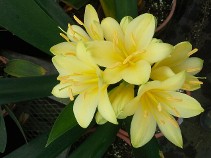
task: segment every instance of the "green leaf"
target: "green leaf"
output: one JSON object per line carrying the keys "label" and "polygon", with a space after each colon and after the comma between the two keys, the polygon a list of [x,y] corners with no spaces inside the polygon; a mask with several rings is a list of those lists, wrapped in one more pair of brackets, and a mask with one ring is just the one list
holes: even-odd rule
{"label": "green leaf", "polygon": [[79,9],[87,4],[90,0],[62,0],[65,2],[70,5],[75,9]]}
{"label": "green leaf", "polygon": [[47,145],[45,146],[47,146],[59,137],[72,128],[77,125],[77,122],[74,115],[73,110],[73,102],[70,103],[65,107],[56,120],[53,126],[49,135],[48,142],[47,140]]}
{"label": "green leaf", "polygon": [[26,77],[37,76],[41,76],[45,74],[46,72],[46,70],[42,67],[29,61],[20,59],[12,59],[14,60],[10,60],[6,66],[6,68],[4,70],[6,73],[12,76],[19,77]]}
{"label": "green leaf", "polygon": [[48,54],[51,54],[49,50],[51,46],[64,41],[59,35],[60,31],[60,29],[58,29],[59,23],[53,20],[52,19],[43,9],[33,0],[1,0],[0,3],[0,8],[1,12],[0,17],[0,26],[4,27],[15,35],[19,37],[27,42],[43,51]]}
{"label": "green leaf", "polygon": [[154,136],[147,144],[142,147],[138,148],[133,148],[133,152],[135,157],[137,158],[141,157],[146,158],[160,158],[159,151],[159,146],[156,138]]}
{"label": "green leaf", "polygon": [[69,157],[70,158],[101,158],[107,149],[115,139],[117,131],[119,130],[119,126],[110,123],[106,123],[106,124],[99,126],[95,132],[85,140],[85,142],[78,147]]}
{"label": "green leaf", "polygon": [[138,16],[138,5],[137,0],[115,0],[116,12],[116,20],[119,21],[125,16],[130,16],[134,18]]}
{"label": "green leaf", "polygon": [[70,18],[58,4],[59,3],[55,0],[35,0],[37,3],[43,10],[47,14],[55,21],[59,24],[60,27],[65,30],[67,29],[67,24],[69,23],[74,24],[74,21]]}
{"label": "green leaf", "polygon": [[9,115],[13,120],[14,121],[21,132],[26,142],[27,142],[27,139],[25,134],[18,120],[14,114],[10,109],[8,106],[4,105],[3,108],[7,111]]}
{"label": "green leaf", "polygon": [[1,88],[0,95],[0,105],[3,104],[14,102],[23,101],[37,98],[49,96],[51,95],[51,91],[52,89],[58,82],[56,79],[57,75],[51,75],[47,76],[32,77],[16,78],[1,78],[0,81],[0,90]]}
{"label": "green leaf", "polygon": [[57,139],[47,147],[45,147],[46,142],[48,137],[48,133],[40,136],[31,141],[27,144],[26,144],[12,152],[8,155],[3,158],[54,158],[56,157],[63,151],[68,147],[74,143],[85,131],[85,130],[78,126],[75,126],[70,130]]}
{"label": "green leaf", "polygon": [[7,142],[7,136],[5,124],[3,115],[1,107],[0,108],[0,152],[2,152],[2,154],[5,150]]}
{"label": "green leaf", "polygon": [[100,0],[101,5],[103,10],[106,17],[111,17],[116,19],[116,11],[115,0]]}

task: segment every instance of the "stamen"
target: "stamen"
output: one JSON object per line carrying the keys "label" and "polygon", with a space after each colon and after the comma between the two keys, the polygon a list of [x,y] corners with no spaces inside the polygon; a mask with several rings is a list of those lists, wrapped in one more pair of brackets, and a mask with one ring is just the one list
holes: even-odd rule
{"label": "stamen", "polygon": [[70,55],[70,56],[74,55],[74,57],[76,53],[74,52],[69,52],[64,54],[68,56]]}
{"label": "stamen", "polygon": [[190,68],[186,70],[186,71],[190,73],[193,72],[201,70],[201,68]]}
{"label": "stamen", "polygon": [[60,33],[60,36],[64,38],[67,42],[69,42],[69,38],[65,35],[66,34]]}
{"label": "stamen", "polygon": [[208,79],[205,77],[195,77],[198,79]]}
{"label": "stamen", "polygon": [[79,18],[74,15],[75,16],[73,16],[76,22],[80,25],[84,25],[84,24]]}
{"label": "stamen", "polygon": [[75,33],[75,32],[70,24],[68,24],[68,28],[69,28],[71,34],[74,35]]}
{"label": "stamen", "polygon": [[121,65],[121,62],[116,62],[116,63],[109,67],[106,68],[112,69],[117,67]]}
{"label": "stamen", "polygon": [[70,100],[73,101],[74,99],[73,93],[71,88],[68,88],[69,96]]}
{"label": "stamen", "polygon": [[65,32],[59,25],[58,27],[62,32],[66,34],[66,30]]}
{"label": "stamen", "polygon": [[197,52],[199,50],[196,48],[192,50],[188,53],[188,56],[190,56]]}
{"label": "stamen", "polygon": [[165,125],[165,121],[164,120],[160,120],[160,123],[164,125]]}
{"label": "stamen", "polygon": [[199,84],[203,84],[203,82],[201,81],[189,81],[189,83],[197,85]]}

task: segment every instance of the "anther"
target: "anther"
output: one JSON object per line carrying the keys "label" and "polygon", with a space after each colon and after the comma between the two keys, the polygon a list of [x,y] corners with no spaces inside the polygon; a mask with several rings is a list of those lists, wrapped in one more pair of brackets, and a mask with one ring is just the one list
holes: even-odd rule
{"label": "anther", "polygon": [[188,53],[188,56],[190,56],[197,52],[199,50],[196,48],[192,50]]}

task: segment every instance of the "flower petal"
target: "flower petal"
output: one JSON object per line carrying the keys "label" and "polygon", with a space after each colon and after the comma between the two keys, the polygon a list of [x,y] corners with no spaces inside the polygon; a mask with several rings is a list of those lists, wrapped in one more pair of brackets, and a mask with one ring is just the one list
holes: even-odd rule
{"label": "flower petal", "polygon": [[174,91],[182,88],[183,85],[185,80],[185,72],[183,72],[185,71],[181,72],[167,79],[160,83],[162,84],[160,86],[159,89],[166,90]]}
{"label": "flower petal", "polygon": [[64,42],[57,44],[51,47],[50,49],[51,53],[53,53],[55,55],[75,55],[75,47],[72,42]]}
{"label": "flower petal", "polygon": [[107,40],[112,42],[116,42],[116,44],[120,44],[118,43],[122,44],[124,39],[123,33],[119,24],[116,20],[110,17],[106,17],[108,18],[103,19],[101,23],[101,25],[103,29],[104,35],[106,39]]}
{"label": "flower petal", "polygon": [[127,117],[127,115],[124,115],[123,108],[124,110],[125,105],[129,103],[129,101],[131,101],[134,97],[134,86],[125,82],[122,82],[120,85],[109,92],[109,97],[115,113],[117,118],[118,118],[122,119]]}
{"label": "flower petal", "polygon": [[68,98],[69,96],[69,92],[68,87],[71,85],[67,83],[68,84],[60,84],[62,83],[58,84],[53,88],[52,93],[53,95],[59,98]]}
{"label": "flower petal", "polygon": [[153,69],[152,67],[152,70],[150,78],[154,80],[157,80],[162,81],[175,75],[175,74],[170,68],[166,66],[162,66],[162,67],[155,68]]}
{"label": "flower petal", "polygon": [[186,73],[186,76],[185,81],[182,88],[183,90],[192,91],[196,90],[200,88],[201,88],[201,84],[203,84],[203,82],[199,81],[198,78],[188,73]]}
{"label": "flower petal", "polygon": [[131,100],[128,104],[125,105],[123,110],[122,115],[126,116],[130,116],[134,114],[138,108],[140,105],[141,107],[140,102],[140,98],[139,97],[135,97],[135,98]]}
{"label": "flower petal", "polygon": [[120,23],[120,26],[123,32],[125,33],[126,29],[128,25],[133,19],[131,16],[127,16],[123,17]]}
{"label": "flower petal", "polygon": [[110,122],[114,124],[118,124],[115,113],[110,102],[107,91],[107,87],[105,86],[101,88],[100,93],[99,99],[98,110],[100,114],[101,114],[103,118]]}
{"label": "flower petal", "polygon": [[122,61],[123,59],[121,52],[112,42],[108,41],[96,41],[92,42],[89,42],[87,46],[88,46],[88,52],[89,50],[91,54],[97,64],[104,67],[112,67],[117,63]]}
{"label": "flower petal", "polygon": [[104,70],[103,74],[103,78],[105,82],[105,83],[110,84],[114,84],[120,81],[121,79],[122,81],[122,72],[124,68],[123,66],[119,66],[112,68],[108,68]]}
{"label": "flower petal", "polygon": [[166,138],[174,144],[182,149],[183,143],[181,132],[178,124],[172,116],[168,114],[165,110],[159,111],[157,109],[153,108],[154,112],[153,113],[154,117],[155,117],[158,124],[159,128]]}
{"label": "flower petal", "polygon": [[80,61],[77,57],[73,56],[65,56],[57,55],[52,58],[52,61],[58,72],[59,72],[61,76],[64,75],[75,73],[82,72],[80,71],[85,71],[90,69],[85,63]]}
{"label": "flower petal", "polygon": [[180,42],[182,43],[178,43],[175,47],[174,45],[174,50],[172,51],[171,56],[167,58],[156,64],[155,63],[155,67],[160,66],[167,66],[171,67],[177,65],[182,62],[189,57],[188,54],[192,49],[192,45],[188,42]]}
{"label": "flower petal", "polygon": [[153,136],[155,132],[156,128],[156,122],[151,114],[152,113],[147,113],[149,114],[145,115],[144,110],[145,110],[143,106],[142,108],[141,105],[137,110],[133,117],[131,124],[130,135],[131,133],[131,142],[133,146],[133,147],[137,148],[142,146],[146,144]]}
{"label": "flower petal", "polygon": [[128,52],[132,52],[136,50],[140,50],[140,51],[146,48],[149,44],[154,34],[155,28],[155,19],[153,15],[151,14],[146,13],[137,17],[130,22],[127,27],[125,33],[125,44],[128,51]]}
{"label": "flower petal", "polygon": [[185,94],[177,92],[171,92],[167,93],[170,94],[170,98],[165,95],[159,94],[159,97],[164,105],[163,105],[167,110],[169,113],[177,117],[187,118],[192,117],[198,115],[205,110],[201,107],[201,106],[199,102],[195,99]]}
{"label": "flower petal", "polygon": [[73,106],[73,111],[77,121],[80,126],[84,128],[87,128],[90,123],[91,122],[93,118],[97,107],[98,99],[98,92],[96,89],[91,91],[86,91],[80,94],[79,95],[76,99]]}
{"label": "flower petal", "polygon": [[172,51],[173,50],[173,46],[169,44],[165,43],[154,43],[154,42],[148,46],[146,50],[147,51],[141,54],[141,58],[147,61],[152,64],[156,62],[158,62],[164,59],[169,56],[169,55]]}
{"label": "flower petal", "polygon": [[67,32],[67,36],[70,40],[74,42],[81,41],[89,41],[90,39],[90,37],[88,35],[80,26],[76,25],[69,25],[68,28]]}
{"label": "flower petal", "polygon": [[101,125],[106,123],[107,121],[107,119],[106,121],[98,111],[95,116],[96,123]]}
{"label": "flower petal", "polygon": [[143,60],[141,60],[135,63],[130,65],[125,69],[124,70],[122,74],[123,79],[127,82],[131,84],[139,85],[147,82],[149,79],[151,71],[151,67],[149,63]]}
{"label": "flower petal", "polygon": [[192,57],[185,60],[185,61],[180,64],[173,67],[172,66],[172,70],[176,73],[178,73],[178,72],[186,70],[186,72],[190,73],[190,74],[194,75],[201,71],[201,70],[203,66],[203,60],[199,58],[195,57]]}
{"label": "flower petal", "polygon": [[86,5],[84,17],[84,25],[86,29],[86,30],[92,39],[97,40],[103,40],[103,31],[100,25],[98,15],[96,11],[92,5],[88,4],[89,5]]}

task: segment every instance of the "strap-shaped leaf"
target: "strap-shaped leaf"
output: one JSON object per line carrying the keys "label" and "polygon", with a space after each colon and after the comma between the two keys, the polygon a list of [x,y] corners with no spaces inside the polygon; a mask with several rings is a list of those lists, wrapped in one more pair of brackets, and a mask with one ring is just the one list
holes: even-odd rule
{"label": "strap-shaped leaf", "polygon": [[42,67],[39,65],[33,63],[29,61],[20,59],[12,59],[14,60],[10,60],[7,64],[5,69],[4,70],[6,73],[12,76],[19,77],[26,77],[37,76],[41,76],[45,74],[46,72],[46,70]]}
{"label": "strap-shaped leaf", "polygon": [[49,96],[51,95],[51,91],[54,86],[58,83],[56,79],[57,75],[51,75],[47,76],[32,77],[14,78],[1,78],[0,81],[0,90],[1,88],[0,95],[0,105],[3,104],[14,102],[23,101],[37,98]]}
{"label": "strap-shaped leaf", "polygon": [[72,145],[84,132],[85,130],[78,126],[76,126],[72,128],[72,129],[68,131],[52,143],[47,147],[45,147],[46,142],[48,138],[48,133],[42,135],[29,142],[29,143],[24,145],[16,150],[12,152],[8,155],[3,158],[54,158],[56,157],[63,151],[68,147]]}
{"label": "strap-shaped leaf", "polygon": [[103,10],[106,17],[111,17],[116,19],[116,11],[115,0],[100,0],[101,6]]}
{"label": "strap-shaped leaf", "polygon": [[115,0],[116,8],[116,17],[119,22],[124,16],[132,16],[134,18],[138,16],[138,5],[137,0]]}
{"label": "strap-shaped leaf", "polygon": [[1,106],[0,109],[0,152],[2,152],[2,154],[5,150],[7,142],[7,134],[5,125],[4,118],[3,116]]}
{"label": "strap-shaped leaf", "polygon": [[47,145],[45,146],[47,146],[59,137],[72,128],[77,125],[77,122],[73,113],[73,102],[70,103],[65,107],[56,120],[53,126],[49,135],[48,142],[47,140]]}
{"label": "strap-shaped leaf", "polygon": [[46,53],[51,54],[49,50],[51,46],[52,46],[63,41],[63,39],[59,36],[60,30],[59,28],[58,30],[59,22],[55,21],[33,0],[0,0],[0,8],[1,12],[0,17],[0,26],[4,27],[15,35],[19,37],[34,46],[38,48]]}
{"label": "strap-shaped leaf", "polygon": [[109,123],[106,123],[106,124],[99,126],[95,132],[85,140],[85,142],[79,146],[79,148],[74,151],[69,157],[70,158],[101,158],[107,149],[115,139],[116,135],[119,129],[119,127],[120,126]]}
{"label": "strap-shaped leaf", "polygon": [[56,1],[57,0],[35,0],[37,3],[46,13],[47,14],[55,21],[56,21],[61,28],[65,30],[67,29],[68,23],[69,23],[73,24],[74,22],[71,17],[67,15],[64,11],[58,4]]}

